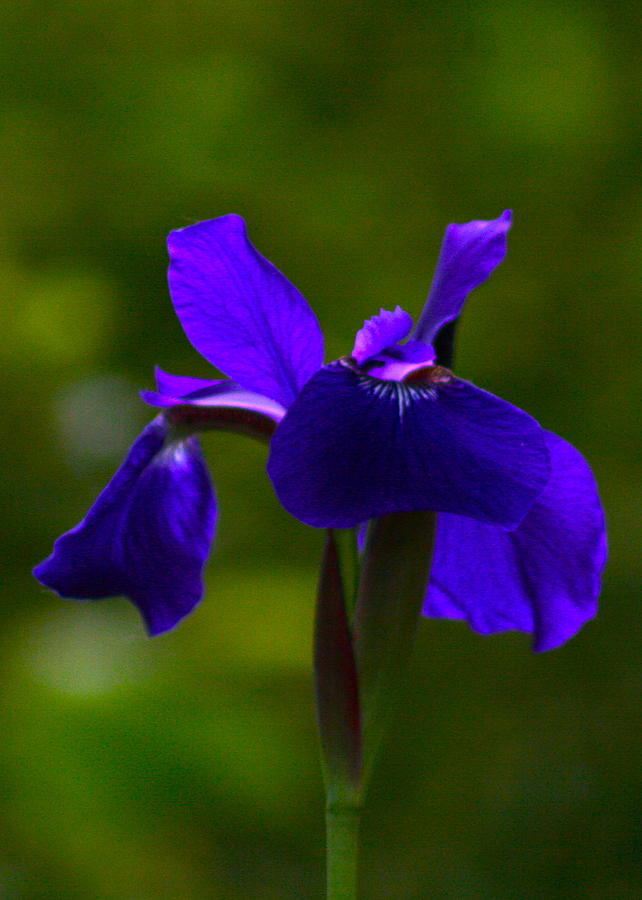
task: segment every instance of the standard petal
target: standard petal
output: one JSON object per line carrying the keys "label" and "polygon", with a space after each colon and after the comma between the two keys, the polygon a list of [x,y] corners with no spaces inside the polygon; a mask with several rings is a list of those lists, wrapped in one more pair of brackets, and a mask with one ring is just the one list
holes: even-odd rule
{"label": "standard petal", "polygon": [[170,256],[169,279],[170,291],[177,314],[190,341],[204,357],[247,390],[257,392],[288,406],[308,379],[323,363],[323,338],[314,314],[300,292],[267,260],[249,242],[243,220],[234,214],[172,232],[167,240]]}
{"label": "standard petal", "polygon": [[443,325],[459,316],[469,294],[479,285],[485,281],[505,257],[507,249],[507,233],[511,225],[511,211],[507,210],[496,220],[476,220],[461,225],[452,223],[446,229],[435,274],[427,302],[418,322],[414,338],[430,344]]}
{"label": "standard petal", "polygon": [[596,613],[601,574],[606,558],[606,541],[604,515],[592,472],[580,452],[558,436],[547,433],[552,467],[548,484],[519,527],[511,532],[467,518],[445,514],[439,514],[435,552],[424,614],[432,617],[463,619],[477,632],[485,634],[515,629],[534,634],[534,650],[542,651],[557,647],[570,638]]}
{"label": "standard petal", "polygon": [[64,597],[76,599],[96,599],[117,595],[126,595],[137,605],[152,635],[167,631],[192,610],[203,595],[202,573],[213,537],[216,514],[215,501],[208,473],[196,440],[191,438],[178,442],[168,441],[168,428],[160,416],[151,423],[135,441],[124,463],[83,520],[74,528],[56,541],[52,555],[34,569],[34,574],[42,583]]}
{"label": "standard petal", "polygon": [[230,380],[209,380],[170,375],[157,368],[156,373],[158,391],[142,391],[139,396],[150,405],[159,408],[169,408],[177,406],[199,406],[214,410],[231,408],[253,412],[267,417],[275,422],[279,422],[285,414],[286,410],[281,404],[263,395],[245,390]]}
{"label": "standard petal", "polygon": [[429,387],[377,380],[338,363],[324,368],[310,380],[273,435],[268,469],[279,499],[289,512],[304,522],[317,527],[352,527],[368,519],[388,513],[415,510],[449,511],[513,528],[519,523],[543,488],[549,473],[548,453],[542,429],[534,419],[512,405],[458,378]]}

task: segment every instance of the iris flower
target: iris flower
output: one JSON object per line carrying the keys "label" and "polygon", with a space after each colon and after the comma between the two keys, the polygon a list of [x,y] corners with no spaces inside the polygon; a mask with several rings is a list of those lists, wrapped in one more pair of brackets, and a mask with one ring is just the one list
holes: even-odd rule
{"label": "iris flower", "polygon": [[267,471],[282,506],[302,522],[318,528],[352,528],[385,514],[428,509],[438,512],[435,549],[424,609],[426,616],[462,619],[482,635],[514,628],[534,635],[535,650],[552,649],[567,640],[595,613],[605,550],[604,518],[593,475],[580,453],[517,407],[452,374],[435,351],[446,328],[458,318],[471,291],[487,279],[505,257],[510,211],[495,219],[447,227],[432,287],[417,325],[401,307],[375,315],[358,331],[351,354],[324,366],[322,332],[304,296],[249,242],[242,218],[232,215],[190,226],[169,235],[169,286],[176,313],[192,345],[229,379],[207,380],[176,376],[157,370],[157,390],[141,396],[162,411],[135,441],[124,463],[83,520],[56,542],[52,555],[35,569],[36,578],[65,598],[92,599],[125,594],[137,605],[152,635],[168,630],[193,609],[203,594],[202,576],[215,529],[216,500],[195,432],[225,427],[271,440]]}

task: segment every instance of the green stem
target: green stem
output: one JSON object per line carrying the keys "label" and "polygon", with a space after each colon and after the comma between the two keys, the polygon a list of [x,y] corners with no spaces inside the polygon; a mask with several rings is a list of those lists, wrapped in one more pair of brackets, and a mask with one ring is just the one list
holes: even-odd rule
{"label": "green stem", "polygon": [[[425,594],[435,527],[435,513],[413,511],[382,516],[370,524],[353,618],[348,615],[343,584],[342,557],[333,531],[328,531],[319,584],[315,633],[315,671],[318,716],[327,795],[326,816],[327,838],[327,900],[357,900],[358,837],[361,808],[376,755],[399,696]],[[355,540],[352,532],[347,539]]]}
{"label": "green stem", "polygon": [[327,900],[357,900],[358,838],[361,810],[360,806],[340,806],[330,805],[326,808],[327,860]]}
{"label": "green stem", "polygon": [[436,517],[434,512],[413,511],[386,515],[370,522],[353,625],[354,648],[358,673],[363,746],[360,788],[363,795],[367,787],[378,750],[403,691],[403,681],[407,668],[425,594],[434,540]]}

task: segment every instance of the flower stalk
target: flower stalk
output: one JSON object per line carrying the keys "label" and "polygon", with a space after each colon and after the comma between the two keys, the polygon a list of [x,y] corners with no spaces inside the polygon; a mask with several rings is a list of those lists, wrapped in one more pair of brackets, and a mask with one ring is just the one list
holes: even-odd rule
{"label": "flower stalk", "polygon": [[315,635],[315,674],[318,717],[326,791],[327,900],[357,900],[358,835],[361,812],[376,755],[391,719],[402,686],[426,589],[435,530],[435,513],[415,512],[387,515],[370,523],[361,569],[354,612],[351,621],[344,591],[339,546],[332,530],[327,533],[319,583]]}
{"label": "flower stalk", "polygon": [[329,806],[326,810],[327,870],[327,900],[358,900],[358,846],[361,806],[345,806],[337,807]]}
{"label": "flower stalk", "polygon": [[368,784],[379,747],[389,724],[401,692],[426,592],[435,536],[436,513],[416,511],[383,516],[371,522],[368,531],[353,627],[353,638],[357,662],[363,726],[363,752],[362,787]]}
{"label": "flower stalk", "polygon": [[360,786],[362,762],[362,731],[358,679],[351,631],[345,597],[338,545],[333,530],[327,530],[318,589],[314,643],[314,662],[317,714],[321,744],[322,761],[329,805],[338,808],[357,799]]}
{"label": "flower stalk", "polygon": [[339,545],[335,532],[329,529],[326,533],[317,597],[314,643],[314,665],[318,723],[320,736],[322,765],[326,790],[326,830],[327,900],[357,900],[358,837],[361,808],[362,732],[358,679],[349,614],[344,591]]}

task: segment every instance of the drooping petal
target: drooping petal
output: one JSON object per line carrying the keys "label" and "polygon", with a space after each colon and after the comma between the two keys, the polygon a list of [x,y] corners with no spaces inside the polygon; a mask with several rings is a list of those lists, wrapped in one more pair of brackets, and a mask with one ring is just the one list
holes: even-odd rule
{"label": "drooping petal", "polygon": [[250,243],[243,220],[234,214],[173,231],[167,240],[170,256],[169,279],[170,291],[177,314],[190,341],[204,357],[247,390],[263,394],[287,407],[305,383],[323,363],[323,339],[317,320],[301,293],[266,259]]}
{"label": "drooping petal", "polygon": [[511,211],[507,210],[496,220],[477,220],[462,224],[451,224],[446,229],[435,274],[427,302],[418,322],[414,337],[427,343],[432,343],[437,333],[444,324],[458,317],[462,310],[468,296],[475,288],[485,281],[505,257],[507,249],[507,233],[511,225]]}
{"label": "drooping petal", "polygon": [[409,333],[412,328],[413,320],[409,313],[397,306],[393,312],[381,309],[379,314],[364,322],[363,327],[357,332],[353,349],[351,355],[360,365],[383,350],[403,340]]}
{"label": "drooping petal", "polygon": [[542,651],[557,647],[570,638],[596,613],[601,574],[606,558],[606,543],[604,515],[592,472],[580,453],[560,437],[546,433],[551,456],[551,477],[545,488],[519,527],[511,532],[468,518],[445,514],[439,514],[435,551],[424,614],[432,617],[463,619],[477,632],[485,634],[515,629],[534,634],[534,650]]}
{"label": "drooping petal", "polygon": [[541,491],[549,475],[548,453],[542,429],[528,414],[466,382],[454,378],[431,387],[417,387],[404,383],[379,381],[338,363],[325,367],[310,380],[277,429],[272,440],[268,471],[280,501],[291,514],[308,524],[319,527],[350,527],[382,514],[414,510],[448,511],[515,528]]}
{"label": "drooping petal", "polygon": [[263,395],[245,390],[234,382],[227,380],[210,380],[171,375],[157,368],[156,373],[158,391],[142,391],[139,396],[150,405],[159,408],[168,408],[185,405],[207,407],[213,409],[236,408],[257,413],[278,422],[284,417],[286,409],[280,404]]}
{"label": "drooping petal", "polygon": [[56,541],[52,555],[34,569],[34,575],[45,585],[64,597],[75,599],[97,599],[118,595],[128,596],[138,607],[152,636],[168,630],[191,611],[203,595],[202,573],[213,537],[216,515],[215,501],[208,473],[197,442],[194,438],[172,442],[164,419],[158,416],[138,437],[121,467],[82,521]]}

